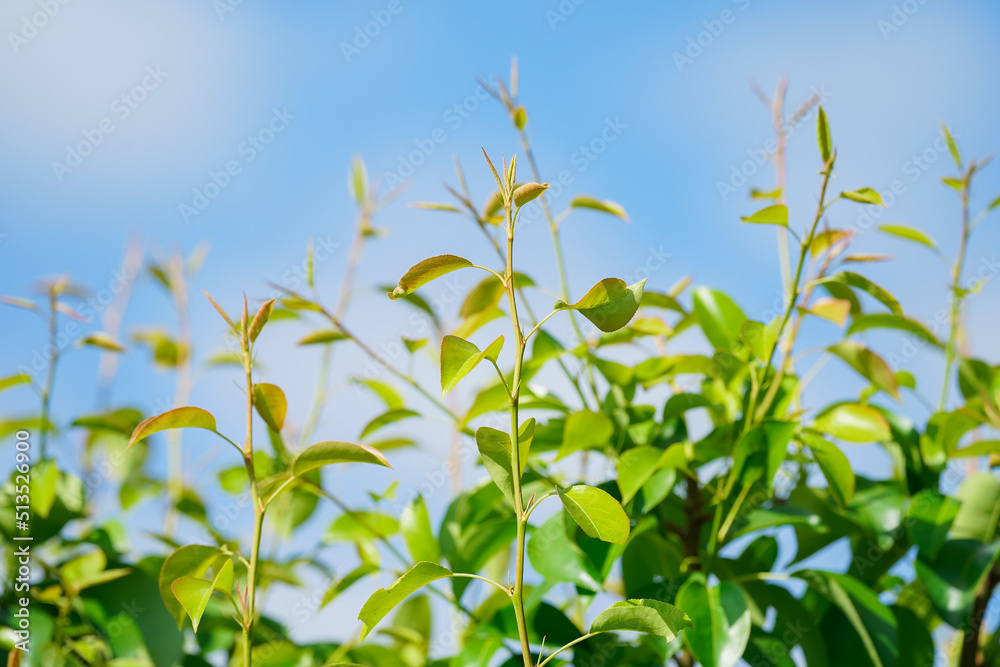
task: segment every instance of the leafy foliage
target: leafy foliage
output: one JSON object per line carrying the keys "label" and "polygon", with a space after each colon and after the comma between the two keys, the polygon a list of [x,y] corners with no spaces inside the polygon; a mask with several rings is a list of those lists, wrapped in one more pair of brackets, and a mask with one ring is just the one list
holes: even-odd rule
{"label": "leafy foliage", "polygon": [[[526,152],[520,177],[517,157],[485,160],[497,188],[473,195],[459,165],[452,203],[419,203],[437,215],[463,215],[487,242],[483,263],[444,253],[418,262],[385,290],[397,309],[413,308],[431,323],[428,333],[399,341],[406,364],[379,354],[345,319],[362,250],[382,233],[372,222],[389,198],[370,185],[363,162],[353,162],[348,181],[359,215],[340,299],[328,306],[317,286],[312,243],[306,251],[304,289],[275,286],[278,296],[228,311],[209,296],[227,336],[224,352],[204,355],[191,338],[187,295],[206,253],[150,258],[145,273],[175,304],[177,328],[149,327],[125,335],[110,321],[69,349],[54,348],[45,379],[17,372],[0,379],[0,392],[38,391],[37,412],[3,418],[4,434],[38,443],[38,457],[21,456],[0,495],[0,530],[6,561],[14,562],[21,513],[29,516],[36,564],[24,588],[3,584],[0,651],[10,664],[141,666],[266,665],[476,666],[521,665],[693,666],[857,664],[890,667],[932,664],[937,651],[959,666],[1000,665],[1000,633],[989,618],[1000,576],[1000,364],[974,357],[964,342],[963,309],[978,293],[964,281],[972,232],[1000,200],[971,217],[972,182],[987,163],[965,160],[947,126],[941,132],[957,170],[943,181],[959,199],[959,249],[951,265],[947,331],[922,323],[887,289],[856,269],[874,256],[850,251],[859,234],[844,226],[854,207],[884,205],[879,193],[868,187],[831,193],[838,157],[827,113],[817,108],[817,187],[814,212],[786,201],[784,85],[774,96],[777,181],[749,193],[757,208],[734,233],[792,236],[781,311],[754,313],[721,289],[652,277],[630,285],[618,278],[570,279],[562,260],[561,225],[570,215],[602,213],[608,225],[630,220],[621,204],[591,195],[570,196],[565,209],[538,173],[513,72],[486,85],[503,107]],[[51,412],[61,354],[99,354],[107,360],[138,350],[175,380],[176,394],[153,414],[102,398],[96,412],[69,418]],[[382,366],[380,377],[341,378],[377,406],[358,433],[316,438],[320,413],[331,397],[334,350],[346,347]],[[312,406],[293,405],[257,359],[275,327],[296,327],[301,353],[320,357]],[[422,444],[406,430],[430,420],[447,422],[453,446],[438,482],[404,497],[408,470],[389,464]],[[516,233],[529,217],[547,222],[557,255],[559,286],[542,287],[514,259]],[[874,331],[901,337],[942,357],[944,381],[936,407],[924,397],[926,383],[878,348]],[[40,298],[2,297],[5,304],[43,319],[52,332],[64,318],[79,319],[72,303],[80,288],[64,277],[43,283]],[[308,615],[326,608],[339,619],[323,642],[300,642],[271,594],[298,589]],[[192,487],[182,452],[206,443],[220,443],[218,488]],[[211,411],[189,405],[195,367],[234,375],[240,390],[212,396]],[[430,306],[433,281],[455,271],[473,272],[482,278],[446,312]],[[856,389],[818,406],[807,386],[831,358]],[[944,258],[938,244],[915,225],[881,224],[879,242],[916,244]],[[141,505],[144,519],[162,510],[162,526],[142,524],[153,538],[133,547],[121,520]],[[331,480],[336,469],[358,477],[370,491],[362,501],[344,499]],[[31,600],[32,652],[16,649],[20,599]],[[851,466],[858,450],[880,451],[888,467],[876,477]],[[101,474],[121,512],[99,510],[91,476]],[[478,482],[461,483],[462,464],[483,469]],[[438,635],[452,617],[461,620],[447,642]],[[815,325],[808,337],[823,341],[803,351],[800,333]],[[348,612],[360,620],[360,635],[346,633]],[[930,406],[930,416],[917,422],[913,401]],[[243,414],[238,423],[226,419],[227,400]],[[326,531],[314,527],[324,511],[334,514]],[[142,264],[142,249],[130,250],[125,263]],[[812,98],[794,114],[802,118],[817,105]],[[99,378],[104,398],[115,373]],[[421,371],[429,358],[439,372]]]}

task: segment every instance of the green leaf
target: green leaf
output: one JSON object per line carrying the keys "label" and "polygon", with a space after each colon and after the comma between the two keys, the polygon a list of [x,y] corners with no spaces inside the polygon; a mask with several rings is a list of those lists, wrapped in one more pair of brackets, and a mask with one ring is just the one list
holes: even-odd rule
{"label": "green leaf", "polygon": [[77,345],[84,346],[89,346],[101,348],[110,351],[120,353],[126,352],[124,345],[112,336],[104,332],[92,332],[83,337]]}
{"label": "green leaf", "polygon": [[747,319],[742,311],[729,296],[721,292],[705,287],[699,287],[693,291],[694,309],[703,332],[713,346],[717,348],[731,348],[739,341],[743,324]]}
{"label": "green leaf", "polygon": [[840,197],[856,202],[884,206],[883,202],[879,194],[874,190],[870,188],[860,188],[862,189],[851,191],[843,191],[840,195]]}
{"label": "green leaf", "polygon": [[776,204],[762,209],[747,217],[740,217],[741,221],[745,223],[762,224],[773,224],[788,228],[788,210],[786,205],[780,204]]}
{"label": "green leaf", "polygon": [[900,398],[895,375],[884,360],[861,343],[855,341],[845,340],[829,347],[828,351],[839,357],[875,386],[899,400]]}
{"label": "green leaf", "polygon": [[212,582],[197,577],[182,577],[174,581],[171,586],[172,592],[191,619],[194,631],[197,632],[198,626],[210,600],[212,593],[217,590],[230,595],[233,583],[233,563],[231,559],[226,559]]}
{"label": "green leaf", "polygon": [[569,204],[570,208],[585,208],[595,210],[617,216],[623,220],[629,221],[629,217],[623,207],[615,202],[608,200],[603,200],[589,196],[581,195],[573,198]]}
{"label": "green leaf", "polygon": [[259,383],[254,385],[254,406],[261,417],[270,428],[276,432],[280,432],[283,426],[287,411],[287,400],[282,390],[275,385],[266,383]]}
{"label": "green leaf", "polygon": [[469,260],[453,255],[446,254],[428,258],[414,265],[400,278],[394,290],[387,295],[392,299],[398,299],[410,294],[420,287],[437,278],[456,270],[474,266]]}
{"label": "green leaf", "polygon": [[822,106],[819,106],[818,110],[817,125],[817,136],[820,153],[824,164],[829,162],[832,152],[832,142],[830,130],[826,114]]}
{"label": "green leaf", "polygon": [[1000,480],[989,472],[982,471],[973,474],[964,480],[955,496],[961,504],[953,523],[950,535],[953,539],[970,539],[985,543],[993,540],[997,530],[997,525],[1000,520]]}
{"label": "green leaf", "polygon": [[347,338],[346,334],[337,329],[320,329],[312,332],[308,334],[299,341],[298,345],[326,344],[336,342]]}
{"label": "green leaf", "polygon": [[614,432],[614,424],[608,416],[602,413],[588,410],[581,410],[571,414],[566,417],[562,440],[557,455],[558,460],[577,451],[588,449],[601,448],[609,444],[610,439]]}
{"label": "green leaf", "polygon": [[63,564],[60,569],[61,578],[71,590],[74,595],[85,589],[117,579],[129,574],[131,570],[124,568],[106,570],[107,560],[105,554],[102,550],[98,549],[89,553],[72,559]]}
{"label": "green leaf", "polygon": [[934,560],[946,540],[960,505],[956,500],[932,489],[925,489],[913,496],[906,511],[906,519],[904,523],[911,541],[916,544],[922,556],[930,560]]}
{"label": "green leaf", "polygon": [[372,511],[352,511],[337,517],[327,531],[327,537],[330,541],[353,542],[360,542],[367,541],[377,538],[389,538],[400,531],[400,523],[396,518],[383,513]]}
{"label": "green leaf", "polygon": [[368,199],[368,190],[369,190],[367,169],[365,163],[361,158],[356,156],[352,160],[351,170],[349,176],[349,188],[356,204],[360,206],[364,206]]}
{"label": "green leaf", "polygon": [[435,563],[427,562],[419,562],[388,587],[377,590],[365,603],[359,613],[358,618],[363,624],[360,639],[364,639],[379,621],[408,596],[420,588],[434,581],[454,575],[451,571]]}
{"label": "green leaf", "polygon": [[990,571],[1000,557],[1000,540],[986,544],[970,539],[946,540],[934,559],[928,559],[922,555],[914,561],[915,574],[937,613],[948,623],[956,628],[968,627],[972,609],[977,592]]}
{"label": "green leaf", "polygon": [[0,379],[0,391],[2,391],[21,384],[31,384],[31,378],[28,374],[19,373]]}
{"label": "green leaf", "polygon": [[887,307],[893,313],[899,316],[904,316],[903,311],[897,300],[886,290],[862,276],[856,273],[844,271],[829,277],[816,280],[813,285],[827,285],[831,283],[838,283],[866,292]]}
{"label": "green leaf", "polygon": [[320,604],[320,608],[324,607],[355,583],[370,574],[378,572],[378,566],[370,563],[364,563],[340,578],[326,591]]}
{"label": "green leaf", "polygon": [[856,479],[848,459],[837,446],[817,435],[805,431],[801,436],[803,443],[809,447],[827,482],[830,493],[839,505],[845,509],[855,493]]}
{"label": "green leaf", "polygon": [[879,412],[869,407],[854,403],[842,403],[825,410],[817,416],[812,426],[816,430],[850,442],[863,442],[890,441],[892,437],[888,422]]}
{"label": "green leaf", "polygon": [[323,441],[310,446],[297,455],[293,463],[292,469],[294,475],[300,476],[311,470],[335,463],[349,462],[368,463],[392,468],[381,452],[367,445],[338,441]]}
{"label": "green leaf", "polygon": [[516,206],[520,207],[526,204],[540,196],[549,188],[549,183],[544,183],[530,182],[522,185],[515,189],[512,194],[512,198]]}
{"label": "green leaf", "polygon": [[436,562],[440,559],[440,551],[438,543],[434,536],[427,508],[422,496],[418,495],[404,509],[400,516],[399,526],[411,556],[415,562],[423,561]]}
{"label": "green leaf", "polygon": [[44,460],[37,463],[31,468],[30,479],[30,488],[31,492],[30,505],[33,511],[43,518],[47,519],[58,496],[60,472],[54,460]]}
{"label": "green leaf", "polygon": [[581,484],[573,486],[566,490],[557,489],[565,509],[588,536],[607,542],[622,544],[627,540],[630,530],[629,519],[619,503],[607,493],[597,488]]}
{"label": "green leaf", "polygon": [[0,295],[0,303],[36,312],[40,309],[33,302],[27,299],[5,295]]}
{"label": "green leaf", "polygon": [[[513,458],[511,439],[507,433],[488,427],[482,427],[476,430],[476,441],[485,466],[491,478],[510,503],[514,506],[512,463]],[[525,470],[535,427],[535,421],[532,417],[519,428],[520,475]]]}
{"label": "green leaf", "polygon": [[878,229],[890,235],[924,245],[932,249],[936,249],[936,244],[933,239],[921,230],[908,226],[896,224],[888,224],[884,225],[880,225]]}
{"label": "green leaf", "polygon": [[475,368],[485,358],[495,363],[504,342],[503,336],[499,337],[484,350],[480,351],[476,345],[457,336],[445,335],[442,341],[440,366],[441,374],[442,397],[451,391],[459,381]]}
{"label": "green leaf", "polygon": [[164,561],[159,574],[158,584],[161,597],[165,606],[177,622],[179,629],[183,627],[185,612],[183,607],[173,594],[171,586],[175,580],[187,576],[202,578],[214,562],[223,553],[219,548],[205,545],[187,545],[179,548],[170,554]]}
{"label": "green leaf", "polygon": [[733,452],[733,472],[744,485],[750,485],[762,478],[768,489],[772,487],[775,476],[787,456],[788,445],[798,426],[797,422],[790,422],[774,420],[766,420],[753,428],[737,442]]}
{"label": "green leaf", "polygon": [[251,344],[255,341],[268,321],[274,308],[275,299],[273,298],[263,304],[255,315],[249,326],[249,336]]}
{"label": "green leaf", "polygon": [[847,335],[875,328],[889,328],[908,332],[927,342],[940,348],[944,347],[932,331],[918,321],[891,313],[875,313],[873,314],[857,314],[853,317],[852,322],[847,331]]}
{"label": "green leaf", "polygon": [[962,164],[959,151],[956,143],[946,124],[942,121],[940,125],[942,135],[943,135],[947,143],[949,151],[958,169],[962,170]]}
{"label": "green leaf", "polygon": [[355,378],[352,381],[368,388],[380,398],[390,410],[403,408],[405,403],[404,398],[400,392],[388,383],[377,380],[365,378]]}
{"label": "green leaf", "polygon": [[892,667],[899,652],[896,620],[890,610],[880,602],[875,591],[850,576],[812,570],[803,570],[792,575],[802,579],[842,611],[858,635],[868,657],[875,667]]}
{"label": "green leaf", "polygon": [[527,555],[534,570],[548,582],[567,582],[591,591],[599,591],[603,588],[599,581],[601,577],[593,563],[580,547],[575,538],[577,528],[573,520],[563,512],[556,512],[533,531],[527,545]]}
{"label": "green leaf", "polygon": [[702,667],[732,667],[738,663],[749,641],[751,625],[751,615],[739,586],[730,582],[722,582],[714,586],[708,586],[704,573],[694,572],[677,593],[676,605],[687,612],[692,624],[684,633],[685,641]]}
{"label": "green leaf", "polygon": [[986,440],[972,443],[962,448],[954,450],[949,453],[950,458],[989,456],[1000,454],[1000,440],[993,440],[985,441]]}
{"label": "green leaf", "polygon": [[362,440],[372,433],[390,424],[409,418],[419,416],[418,412],[409,409],[401,408],[391,409],[372,419],[362,430],[360,437]]}
{"label": "green leaf", "polygon": [[651,599],[640,599],[636,600],[626,600],[615,603],[597,616],[591,625],[590,632],[635,631],[665,638],[669,642],[674,640],[684,629],[693,627],[691,619],[684,611],[675,606]]}
{"label": "green leaf", "polygon": [[141,440],[161,431],[180,428],[199,428],[216,432],[216,421],[213,415],[203,409],[195,407],[180,407],[149,418],[141,422],[134,431],[129,442],[129,447]]}
{"label": "green leaf", "polygon": [[523,106],[518,106],[514,112],[513,119],[515,126],[518,130],[523,130],[526,125],[527,121],[527,115],[526,111]]}
{"label": "green leaf", "polygon": [[751,320],[747,320],[740,326],[740,340],[762,361],[767,361],[771,351],[775,347],[777,339],[777,331],[780,321],[776,319],[770,326]]}
{"label": "green leaf", "polygon": [[641,302],[645,279],[628,287],[623,280],[616,278],[606,278],[595,285],[584,297],[574,304],[568,304],[560,300],[554,305],[554,310],[570,309],[578,311],[600,330],[606,333],[613,332],[628,324],[638,309]]}
{"label": "green leaf", "polygon": [[631,448],[623,453],[619,459],[617,466],[617,483],[622,496],[622,503],[627,504],[659,468],[660,458],[663,451],[655,447],[649,446],[640,446]]}

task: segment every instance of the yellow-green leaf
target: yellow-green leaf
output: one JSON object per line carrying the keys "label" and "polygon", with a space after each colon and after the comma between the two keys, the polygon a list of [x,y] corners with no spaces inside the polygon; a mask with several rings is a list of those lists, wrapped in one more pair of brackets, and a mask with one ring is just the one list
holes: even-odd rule
{"label": "yellow-green leaf", "polygon": [[166,430],[180,428],[199,428],[216,432],[216,421],[213,415],[205,410],[195,407],[180,407],[149,418],[140,423],[134,431],[129,443],[129,447],[139,441],[153,434]]}
{"label": "yellow-green leaf", "polygon": [[411,267],[399,280],[394,290],[387,295],[392,299],[397,299],[410,294],[420,287],[437,278],[459,269],[471,267],[474,265],[468,260],[454,255],[446,254],[425,259]]}
{"label": "yellow-green leaf", "polygon": [[741,217],[741,221],[745,223],[762,224],[771,224],[788,227],[788,207],[782,204],[777,204],[762,209],[747,217]]}
{"label": "yellow-green leaf", "polygon": [[418,562],[409,570],[388,587],[377,590],[365,603],[359,613],[358,618],[364,624],[360,636],[362,640],[369,634],[376,624],[380,621],[394,608],[407,597],[420,588],[436,580],[453,576],[452,572],[446,568],[431,562]]}
{"label": "yellow-green leaf", "polygon": [[608,278],[596,284],[584,297],[574,304],[568,304],[560,300],[554,306],[554,310],[570,309],[578,311],[599,329],[607,334],[627,325],[638,309],[642,299],[642,293],[646,279],[628,287],[622,279]]}
{"label": "yellow-green leaf", "polygon": [[297,455],[292,467],[294,475],[300,476],[311,470],[335,463],[349,463],[353,462],[374,464],[392,468],[381,452],[367,445],[338,441],[323,441],[310,446]]}
{"label": "yellow-green leaf", "polygon": [[558,489],[558,493],[567,512],[589,537],[611,543],[624,544],[628,537],[630,530],[629,518],[617,500],[598,488],[581,484],[573,486],[566,490]]}
{"label": "yellow-green leaf", "polygon": [[287,411],[287,401],[285,395],[281,389],[275,385],[266,383],[259,383],[254,385],[254,406],[261,417],[273,431],[280,432],[283,426]]}

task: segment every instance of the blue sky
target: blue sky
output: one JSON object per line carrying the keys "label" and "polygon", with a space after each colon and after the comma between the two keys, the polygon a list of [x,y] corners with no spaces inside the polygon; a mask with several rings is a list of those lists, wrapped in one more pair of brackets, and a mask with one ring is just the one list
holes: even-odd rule
{"label": "blue sky", "polygon": [[[308,238],[333,250],[316,268],[327,303],[336,298],[355,216],[345,183],[351,155],[363,155],[373,180],[392,181],[402,162],[417,162],[400,198],[375,220],[389,234],[367,247],[358,285],[392,284],[406,267],[428,255],[450,252],[489,262],[490,252],[475,230],[457,218],[404,206],[408,200],[445,200],[442,181],[453,182],[452,158],[460,157],[476,197],[485,201],[491,183],[478,149],[510,155],[520,149],[503,111],[483,96],[474,77],[507,72],[512,54],[521,62],[520,96],[544,179],[569,170],[572,191],[613,199],[628,208],[630,225],[596,214],[576,213],[562,228],[573,293],[578,296],[601,277],[634,275],[653,254],[670,256],[647,284],[662,291],[684,275],[731,292],[751,316],[769,309],[781,289],[772,230],[739,225],[739,217],[755,210],[747,188],[772,186],[773,171],[762,165],[732,194],[719,187],[768,142],[770,118],[747,84],[751,77],[770,92],[781,75],[790,76],[789,106],[821,90],[839,155],[836,187],[899,192],[880,220],[920,226],[951,256],[957,246],[958,202],[938,181],[952,166],[936,141],[938,120],[948,121],[964,153],[983,156],[1000,147],[1000,128],[995,121],[998,5],[984,1],[767,2],[748,0],[690,3],[369,1],[351,3],[178,0],[149,2],[8,0],[0,11],[0,83],[9,99],[0,109],[0,293],[23,295],[37,276],[67,272],[98,291],[113,284],[129,232],[140,232],[148,247],[192,249],[203,240],[212,244],[209,259],[196,284],[233,310],[242,292],[262,298],[300,264]],[[896,294],[912,316],[927,320],[946,304],[947,270],[929,252],[868,230],[858,239],[858,250],[893,253],[896,261],[864,270]],[[316,353],[292,346],[302,330],[276,327],[262,349],[265,378],[286,388],[294,418],[303,419],[315,384]],[[792,133],[789,157],[789,203],[793,227],[803,228],[814,211],[819,164],[811,115]],[[371,288],[359,291],[348,320],[377,345],[390,345],[408,328],[408,313]],[[92,408],[96,353],[82,350],[66,356],[55,395],[56,415],[64,418]],[[170,375],[149,373],[147,356],[137,350],[124,359],[115,398],[152,410],[174,392]],[[25,313],[3,309],[0,374],[29,362],[43,341],[43,325]],[[214,410],[223,425],[238,433],[240,397],[226,371],[198,370],[192,402]],[[352,439],[378,406],[337,381],[341,399],[326,411],[318,435]],[[986,359],[998,358],[997,286],[989,282],[969,307],[970,346]],[[536,224],[524,229],[517,261],[541,283],[557,285],[547,229]],[[127,313],[126,329],[172,319],[169,303],[148,280],[141,279]],[[440,467],[447,431],[429,427],[424,450],[399,455],[404,486]],[[222,324],[206,302],[193,298],[193,322],[199,360],[222,346]],[[995,271],[1000,226],[990,219],[976,231],[969,257],[970,274]],[[860,387],[850,372],[830,363],[807,396],[814,406]],[[936,353],[924,349],[901,365],[918,373],[927,396],[937,396],[942,362]],[[392,480],[390,474],[331,474],[353,499]],[[1000,168],[981,175],[974,211],[1000,193]],[[365,370],[363,358],[344,347],[337,352],[337,377]],[[851,454],[862,471],[884,473],[886,460],[869,449]],[[833,226],[857,225],[862,208],[840,204],[829,216]],[[7,392],[0,413],[23,412],[33,404],[31,394]],[[898,336],[874,333],[867,339],[888,355],[904,347]],[[611,126],[615,139],[591,159],[581,150]],[[213,175],[222,186],[196,215],[186,208],[212,188]],[[828,340],[837,332],[820,324],[806,332],[806,343]],[[80,160],[66,152],[82,142],[94,145]],[[922,418],[927,412],[911,399],[904,411]],[[303,633],[323,627],[316,616]],[[433,385],[433,367],[420,367]],[[441,512],[444,493],[430,505]]]}

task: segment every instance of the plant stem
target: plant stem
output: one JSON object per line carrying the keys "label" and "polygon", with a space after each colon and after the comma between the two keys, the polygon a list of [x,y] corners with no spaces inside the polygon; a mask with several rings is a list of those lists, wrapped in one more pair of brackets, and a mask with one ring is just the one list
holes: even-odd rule
{"label": "plant stem", "polygon": [[960,292],[960,282],[964,266],[970,230],[969,215],[969,179],[971,174],[967,173],[963,183],[961,194],[962,216],[962,225],[960,243],[957,257],[952,270],[950,326],[949,336],[945,350],[945,369],[939,411],[943,411],[946,407],[950,386],[950,378],[955,356],[960,323],[962,296]]}
{"label": "plant stem", "polygon": [[246,377],[246,441],[244,449],[244,461],[250,483],[251,497],[254,513],[254,523],[250,561],[247,573],[247,603],[243,621],[243,667],[252,667],[252,634],[255,615],[255,607],[257,568],[264,517],[266,508],[261,499],[254,466],[252,438],[253,434],[253,394],[252,371],[252,347],[244,331],[244,361]]}
{"label": "plant stem", "polygon": [[[821,191],[815,216],[807,236],[802,241],[794,277],[789,289],[788,302],[776,335],[774,344],[770,348],[764,371],[761,375],[761,384],[766,380],[768,372],[772,370],[775,353],[781,342],[782,336],[800,296],[800,282],[809,248],[825,209],[826,194],[833,167],[832,158],[824,170]],[[763,402],[758,409],[756,404],[759,393],[752,388],[747,410],[744,416],[743,432],[747,433],[757,420],[759,415],[763,416],[780,387],[782,376],[780,371],[772,381]],[[790,354],[790,348],[785,355]]]}
{"label": "plant stem", "polygon": [[514,224],[511,210],[508,206],[507,214],[508,224],[506,270],[504,287],[507,294],[516,347],[514,367],[509,404],[511,427],[511,464],[513,488],[513,501],[517,524],[515,554],[516,563],[512,598],[524,663],[525,667],[533,667],[523,602],[523,582],[525,547],[526,521],[522,498],[519,441],[519,391],[525,343],[525,339],[518,317],[513,275],[513,240]]}
{"label": "plant stem", "polygon": [[544,667],[550,660],[563,651],[575,645],[602,633],[598,632],[592,632],[584,635],[566,644],[552,653],[538,664],[538,667]]}
{"label": "plant stem", "polygon": [[980,632],[984,622],[988,605],[994,590],[1000,582],[1000,567],[994,566],[988,574],[980,590],[974,600],[968,628],[965,629],[961,650],[958,662],[958,667],[975,667],[979,664],[978,660]]}

